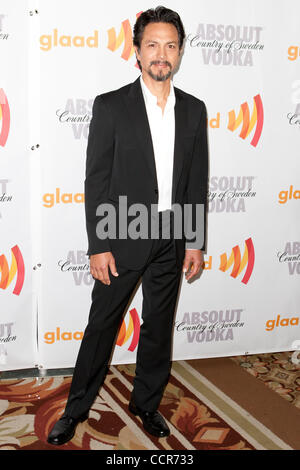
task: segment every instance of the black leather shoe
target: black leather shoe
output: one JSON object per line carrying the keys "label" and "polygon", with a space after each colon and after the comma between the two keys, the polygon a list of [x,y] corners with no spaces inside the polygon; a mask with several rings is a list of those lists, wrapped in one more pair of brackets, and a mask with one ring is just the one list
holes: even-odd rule
{"label": "black leather shoe", "polygon": [[170,430],[166,423],[164,419],[159,412],[155,411],[155,412],[144,411],[139,408],[131,401],[129,404],[129,411],[136,416],[139,416],[142,420],[144,429],[152,435],[156,437],[165,437],[170,435]]}
{"label": "black leather shoe", "polygon": [[47,442],[53,445],[60,445],[64,444],[73,438],[76,429],[77,423],[85,421],[88,417],[88,415],[84,415],[83,417],[77,419],[67,416],[62,416],[56,423],[49,434]]}

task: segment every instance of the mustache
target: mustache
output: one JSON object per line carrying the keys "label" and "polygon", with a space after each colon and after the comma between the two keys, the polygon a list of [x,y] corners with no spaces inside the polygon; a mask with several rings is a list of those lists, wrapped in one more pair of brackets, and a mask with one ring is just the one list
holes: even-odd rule
{"label": "mustache", "polygon": [[156,65],[163,64],[169,66],[171,68],[172,68],[171,63],[167,61],[153,60],[155,61],[151,61],[150,66],[152,65]]}

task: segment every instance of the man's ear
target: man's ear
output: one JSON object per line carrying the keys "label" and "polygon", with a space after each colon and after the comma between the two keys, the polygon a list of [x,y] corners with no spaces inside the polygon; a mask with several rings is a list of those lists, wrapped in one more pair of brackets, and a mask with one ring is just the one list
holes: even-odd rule
{"label": "man's ear", "polygon": [[139,60],[140,60],[139,53],[139,48],[137,46],[133,46],[135,51],[136,58]]}
{"label": "man's ear", "polygon": [[134,46],[135,54],[136,58],[140,71],[142,71],[142,68],[140,63],[139,50],[137,46]]}

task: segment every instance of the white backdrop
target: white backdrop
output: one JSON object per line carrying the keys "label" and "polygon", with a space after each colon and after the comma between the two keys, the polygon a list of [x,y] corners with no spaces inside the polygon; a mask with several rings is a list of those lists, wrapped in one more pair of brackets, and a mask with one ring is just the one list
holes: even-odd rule
{"label": "white backdrop", "polygon": [[37,363],[37,344],[36,340],[37,318],[37,292],[33,275],[33,250],[34,225],[32,221],[32,172],[31,129],[29,117],[30,91],[29,65],[31,60],[30,37],[30,19],[26,2],[19,2],[16,9],[16,2],[0,0],[0,56],[1,60],[0,75],[0,369],[9,369],[29,367]]}
{"label": "white backdrop", "polygon": [[[174,78],[174,85],[202,99],[207,105],[210,158],[208,237],[205,267],[200,278],[188,284],[183,278],[174,326],[173,359],[213,357],[295,349],[295,341],[299,340],[300,295],[299,285],[300,263],[299,213],[300,195],[299,168],[300,84],[300,3],[296,0],[284,1],[233,0],[212,2],[171,0],[162,3],[179,12],[185,26],[187,39],[180,69]],[[83,189],[88,129],[94,96],[134,81],[139,74],[132,48],[131,31],[138,13],[156,5],[139,0],[109,4],[96,0],[44,0],[40,1],[0,0],[0,46],[1,58],[0,85],[8,99],[11,113],[9,134],[5,145],[0,145],[0,209],[1,239],[0,250],[11,267],[11,249],[15,244],[20,248],[25,269],[24,285],[18,296],[13,293],[16,278],[5,287],[5,266],[0,262],[1,283],[0,354],[3,369],[31,367],[36,364],[43,368],[73,367],[89,311],[93,280],[89,274],[85,226]],[[142,306],[140,286],[127,311],[112,359],[113,363],[134,363]],[[0,112],[0,133],[6,121]],[[3,193],[14,196],[6,203]]]}

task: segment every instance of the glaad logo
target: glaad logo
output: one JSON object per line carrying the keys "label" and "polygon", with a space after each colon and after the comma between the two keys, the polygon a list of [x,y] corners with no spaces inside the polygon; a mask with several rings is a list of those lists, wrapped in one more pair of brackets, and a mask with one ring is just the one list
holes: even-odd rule
{"label": "glaad logo", "polygon": [[88,135],[89,125],[91,118],[92,111],[93,99],[88,100],[82,99],[73,99],[71,98],[67,100],[64,110],[58,109],[55,114],[58,116],[59,122],[65,125],[70,125],[72,129],[75,139],[79,139],[83,137],[87,139]]}
{"label": "glaad logo", "polygon": [[275,319],[269,320],[267,320],[266,325],[266,329],[267,331],[271,331],[274,330],[275,327],[292,326],[298,326],[299,324],[299,317],[293,317],[281,318],[280,314],[279,316],[278,314],[275,321]]}
{"label": "glaad logo", "polygon": [[62,333],[60,327],[57,327],[55,332],[53,331],[49,331],[44,334],[44,342],[48,344],[52,344],[56,341],[59,341],[64,340],[62,341],[82,340],[83,336],[83,332],[81,331],[77,331],[73,332],[69,331],[63,331]]}
{"label": "glaad logo", "polygon": [[233,247],[229,259],[227,257],[226,253],[220,254],[220,264],[219,269],[223,272],[227,271],[233,264],[231,273],[231,277],[235,278],[241,274],[246,266],[246,270],[243,277],[241,281],[242,283],[247,284],[252,274],[255,259],[254,246],[251,238],[248,238],[245,242],[245,246],[243,256],[241,256],[241,252],[239,246],[237,245]]}
{"label": "glaad logo", "polygon": [[290,185],[289,189],[280,191],[278,197],[279,197],[278,201],[280,204],[284,204],[289,200],[293,199],[298,200],[296,199],[300,200],[300,190],[294,189],[293,185]]}
{"label": "glaad logo", "polygon": [[201,50],[204,65],[245,66],[254,66],[253,53],[264,49],[264,45],[260,41],[261,37],[262,27],[258,26],[250,26],[215,24],[207,24],[199,23],[196,34],[188,34],[187,39],[191,47]]}
{"label": "glaad logo", "polygon": [[[131,342],[128,348],[129,351],[134,351],[138,343],[140,331],[140,322],[138,314],[135,308],[134,308],[129,311],[129,323],[127,328],[124,319],[121,323],[116,342],[117,346],[123,346],[130,338],[132,336]],[[44,337],[44,342],[47,344],[53,344],[58,341],[81,341],[83,337],[83,331],[61,331],[61,327],[56,327],[56,331],[49,331],[45,332]],[[1,324],[0,326],[0,336],[1,334]],[[0,337],[0,344],[1,342],[1,335]]]}
{"label": "glaad logo", "polygon": [[277,253],[278,261],[281,263],[286,263],[288,267],[289,274],[292,275],[296,274],[300,274],[300,243],[299,241],[296,241],[292,242],[287,242],[285,248],[283,252],[279,252]]}
{"label": "glaad logo", "polygon": [[[250,118],[250,113],[249,106],[247,102],[242,103],[240,107],[239,113],[237,117],[234,110],[230,110],[228,113],[227,124],[227,129],[233,132],[237,130],[241,124],[242,126],[239,136],[241,138],[244,140],[248,138],[255,127],[255,130],[252,139],[250,143],[252,146],[256,147],[260,139],[262,132],[264,120],[264,113],[262,100],[259,94],[254,96],[253,101],[254,102],[251,116]],[[215,129],[220,128],[221,115],[219,111],[215,118],[208,119],[208,124],[210,128]]]}
{"label": "glaad logo", "polygon": [[129,323],[126,328],[125,318],[121,323],[116,343],[119,346],[123,346],[132,336],[131,342],[128,348],[128,351],[134,351],[136,348],[139,340],[140,330],[140,320],[136,309],[134,308],[129,311]]}
{"label": "glaad logo", "polygon": [[256,192],[252,190],[254,180],[255,176],[220,176],[222,177],[211,176],[208,194],[209,208],[209,212],[246,212],[245,201],[256,196]]}
{"label": "glaad logo", "polygon": [[291,61],[295,61],[295,60],[300,58],[300,47],[296,46],[290,46],[288,49],[288,59]]}
{"label": "glaad logo", "polygon": [[[120,31],[117,37],[115,28],[111,28],[107,31],[108,39],[107,48],[113,52],[115,52],[124,42],[123,50],[121,56],[124,60],[128,61],[132,56],[134,52],[132,37],[132,29],[130,23],[128,19],[122,21]],[[142,11],[136,14],[136,18],[138,18],[142,12]],[[138,67],[138,65],[136,62],[135,66]]]}
{"label": "glaad logo", "polygon": [[13,292],[16,295],[20,295],[23,286],[25,274],[25,267],[24,262],[21,251],[16,244],[11,250],[12,254],[12,259],[10,269],[6,257],[2,254],[0,257],[0,271],[1,275],[0,282],[0,289],[6,289],[10,284],[16,275],[17,276],[16,283]]}
{"label": "glaad logo", "polygon": [[[2,88],[0,88],[0,146],[4,147],[7,141],[10,127],[10,110],[7,98]],[[2,125],[1,123],[2,120]]]}
{"label": "glaad logo", "polygon": [[61,191],[60,188],[56,188],[55,193],[47,193],[43,195],[43,206],[47,208],[52,208],[55,204],[59,204],[61,203],[65,204],[80,203],[84,203],[84,193],[74,193],[76,194],[68,193],[62,193],[61,195]]}
{"label": "glaad logo", "polygon": [[86,47],[93,48],[97,48],[99,43],[98,32],[99,31],[95,30],[93,35],[86,38],[83,36],[75,36],[73,37],[69,35],[59,35],[57,29],[53,29],[53,35],[44,35],[40,36],[40,49],[43,51],[48,51],[52,49],[52,47],[59,47],[57,46],[66,47],[72,47],[81,48]]}
{"label": "glaad logo", "polygon": [[256,147],[258,143],[261,136],[263,126],[264,118],[263,106],[262,101],[260,95],[256,95],[254,98],[254,104],[252,114],[250,119],[250,114],[249,107],[247,101],[241,104],[239,113],[237,119],[234,110],[232,110],[228,113],[229,119],[228,125],[228,129],[233,132],[242,124],[242,128],[239,137],[243,139],[247,138],[253,129],[256,124],[255,132],[250,143],[252,146]]}

